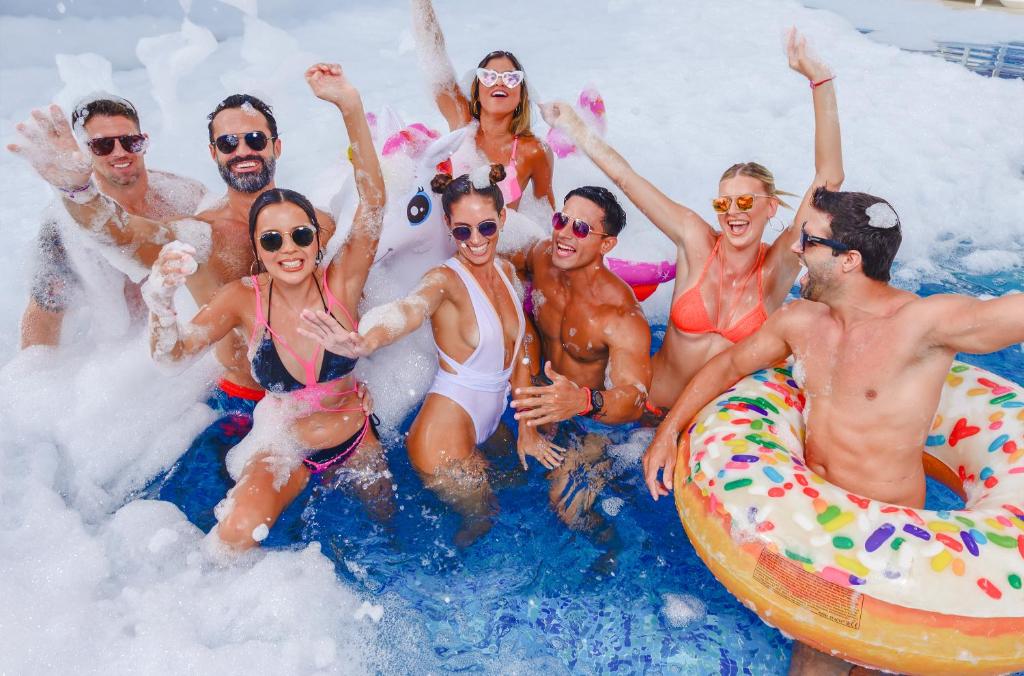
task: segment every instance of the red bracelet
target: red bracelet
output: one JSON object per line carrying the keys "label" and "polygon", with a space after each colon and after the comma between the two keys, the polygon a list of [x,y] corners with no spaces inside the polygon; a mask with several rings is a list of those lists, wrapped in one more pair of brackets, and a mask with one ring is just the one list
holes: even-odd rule
{"label": "red bracelet", "polygon": [[834,75],[824,79],[817,82],[809,81],[810,88],[813,90],[819,86],[831,81],[834,79]]}
{"label": "red bracelet", "polygon": [[591,393],[592,395],[591,389],[587,387],[582,387],[581,389],[587,392],[587,403],[585,409],[579,412],[577,415],[584,416],[588,415],[593,409],[592,400]]}

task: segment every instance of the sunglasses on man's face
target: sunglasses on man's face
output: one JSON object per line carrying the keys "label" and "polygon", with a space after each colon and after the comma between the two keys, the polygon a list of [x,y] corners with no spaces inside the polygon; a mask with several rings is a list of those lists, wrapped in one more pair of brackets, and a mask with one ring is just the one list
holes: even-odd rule
{"label": "sunglasses on man's face", "polygon": [[241,136],[237,134],[225,134],[217,137],[214,142],[215,145],[220,152],[224,154],[231,154],[237,150],[242,139],[250,150],[258,152],[266,148],[269,138],[263,131],[250,131]]}
{"label": "sunglasses on man's face", "polygon": [[502,81],[507,88],[512,89],[516,88],[524,81],[525,77],[524,72],[520,70],[506,71],[500,73],[491,69],[481,68],[477,68],[477,78],[481,84],[487,87],[495,86],[499,79]]}
{"label": "sunglasses on man's face", "polygon": [[[260,246],[267,252],[275,252],[281,249],[284,243],[284,236],[281,232],[274,230],[269,230],[262,233],[259,237]],[[316,234],[315,229],[309,225],[295,227],[290,233],[290,237],[297,246],[304,248],[310,246],[314,242]]]}
{"label": "sunglasses on man's face", "polygon": [[612,235],[598,231],[584,221],[578,219],[574,219],[561,212],[554,212],[552,219],[552,226],[554,230],[559,231],[567,226],[571,222],[573,235],[580,239],[585,239],[592,233],[601,237],[607,237]]}
{"label": "sunglasses on man's face", "polygon": [[148,140],[143,134],[133,134],[129,135],[124,135],[105,137],[99,137],[88,140],[87,144],[91,152],[96,156],[106,156],[112,153],[115,146],[115,142],[119,142],[122,148],[127,152],[135,154],[141,152],[146,149]]}
{"label": "sunglasses on man's face", "polygon": [[713,209],[716,213],[723,214],[728,212],[734,199],[738,210],[742,212],[750,211],[753,207],[757,197],[772,197],[771,195],[747,193],[745,194],[734,196],[725,195],[712,199],[712,205]]}
{"label": "sunglasses on man's face", "polygon": [[806,222],[801,226],[800,250],[805,251],[808,245],[820,245],[828,247],[837,253],[850,251],[851,247],[836,240],[814,236],[807,233],[805,228]]}
{"label": "sunglasses on man's face", "polygon": [[463,225],[458,225],[450,229],[452,237],[456,240],[462,242],[467,241],[471,238],[473,226],[475,227],[482,237],[489,238],[495,235],[498,229],[498,225],[496,221],[492,220],[486,220],[479,223],[475,226]]}

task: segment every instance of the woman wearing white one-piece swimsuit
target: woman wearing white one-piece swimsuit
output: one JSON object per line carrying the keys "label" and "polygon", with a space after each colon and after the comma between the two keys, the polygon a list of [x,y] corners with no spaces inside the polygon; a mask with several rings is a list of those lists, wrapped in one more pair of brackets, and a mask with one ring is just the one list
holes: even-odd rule
{"label": "woman wearing white one-piece swimsuit", "polygon": [[[502,165],[486,166],[455,179],[440,173],[431,184],[435,192],[440,193],[445,222],[457,246],[454,257],[425,274],[419,286],[405,298],[368,311],[359,325],[362,335],[346,332],[324,315],[311,320],[311,329],[331,352],[354,357],[366,355],[405,336],[430,319],[440,362],[435,379],[409,432],[407,443],[411,463],[429,488],[459,513],[463,520],[454,541],[463,547],[490,530],[496,506],[486,475],[487,462],[478,447],[494,433],[507,404],[510,378],[528,379],[528,364],[524,364],[526,320],[512,282],[515,273],[510,263],[496,258],[497,240],[505,220],[505,208],[499,184],[505,176]],[[554,446],[535,450],[536,459],[551,468],[562,461]]]}

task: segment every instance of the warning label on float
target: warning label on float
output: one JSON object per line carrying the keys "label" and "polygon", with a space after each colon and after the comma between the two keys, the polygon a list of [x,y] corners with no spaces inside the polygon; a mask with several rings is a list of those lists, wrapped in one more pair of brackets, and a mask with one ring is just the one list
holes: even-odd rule
{"label": "warning label on float", "polygon": [[791,602],[804,608],[819,616],[851,629],[859,629],[863,603],[863,595],[844,586],[827,581],[807,571],[784,557],[764,549],[761,553],[753,573],[754,580]]}

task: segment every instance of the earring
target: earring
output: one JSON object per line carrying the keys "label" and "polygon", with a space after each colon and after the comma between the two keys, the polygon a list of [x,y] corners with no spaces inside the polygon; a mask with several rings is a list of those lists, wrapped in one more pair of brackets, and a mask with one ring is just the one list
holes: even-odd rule
{"label": "earring", "polygon": [[320,265],[322,261],[324,256],[324,252],[323,249],[318,249],[315,259],[315,263],[318,267]]}
{"label": "earring", "polygon": [[255,276],[262,271],[262,266],[258,258],[251,263],[250,268],[250,276]]}

